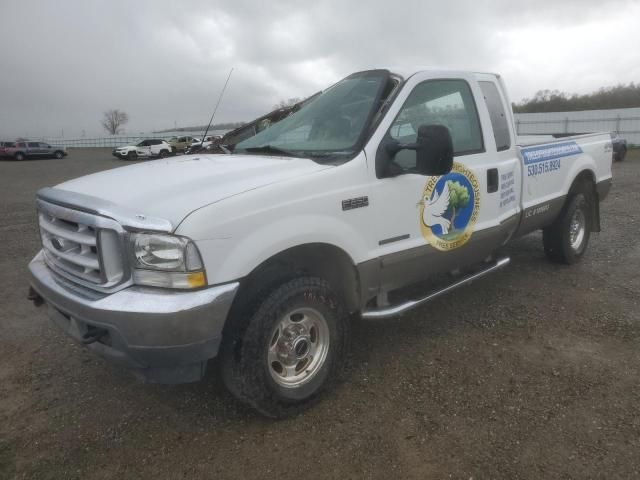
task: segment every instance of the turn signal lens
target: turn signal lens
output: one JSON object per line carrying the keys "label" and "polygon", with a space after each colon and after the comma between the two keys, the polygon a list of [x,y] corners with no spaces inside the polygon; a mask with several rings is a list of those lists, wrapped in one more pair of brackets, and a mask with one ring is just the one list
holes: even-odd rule
{"label": "turn signal lens", "polygon": [[188,273],[176,272],[164,272],[136,269],[133,274],[133,279],[135,284],[140,285],[164,288],[179,289],[192,289],[206,287],[206,277],[204,272],[192,272]]}

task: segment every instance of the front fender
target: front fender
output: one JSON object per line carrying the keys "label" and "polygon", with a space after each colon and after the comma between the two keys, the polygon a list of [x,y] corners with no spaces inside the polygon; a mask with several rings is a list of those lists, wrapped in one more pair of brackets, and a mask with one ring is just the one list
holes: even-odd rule
{"label": "front fender", "polygon": [[328,215],[296,215],[262,225],[241,238],[211,239],[196,240],[196,243],[202,255],[207,272],[208,282],[211,285],[222,283],[244,277],[259,265],[277,254],[294,247],[312,243],[321,243],[334,246],[344,251],[355,264],[363,260],[359,257],[366,249],[364,238],[353,226]]}

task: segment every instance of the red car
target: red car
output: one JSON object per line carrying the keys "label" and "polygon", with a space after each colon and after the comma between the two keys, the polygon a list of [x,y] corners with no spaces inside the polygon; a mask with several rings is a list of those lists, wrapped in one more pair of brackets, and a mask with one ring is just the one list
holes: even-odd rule
{"label": "red car", "polygon": [[0,141],[0,157],[4,157],[9,156],[9,152],[8,149],[11,148],[15,147],[15,142],[4,141]]}

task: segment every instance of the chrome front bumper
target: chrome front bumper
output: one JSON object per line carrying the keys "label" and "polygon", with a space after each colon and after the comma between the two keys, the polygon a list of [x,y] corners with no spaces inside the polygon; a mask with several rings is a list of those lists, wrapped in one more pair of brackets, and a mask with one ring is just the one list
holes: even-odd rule
{"label": "chrome front bumper", "polygon": [[181,383],[199,380],[204,374],[207,360],[217,355],[222,336],[222,330],[239,284],[235,282],[191,292],[185,292],[132,286],[111,294],[103,294],[73,284],[56,274],[46,265],[41,251],[29,265],[32,287],[47,304],[50,318],[68,334],[79,341],[96,329],[104,329],[107,333],[87,347],[103,357],[131,368],[145,380],[160,383]]}

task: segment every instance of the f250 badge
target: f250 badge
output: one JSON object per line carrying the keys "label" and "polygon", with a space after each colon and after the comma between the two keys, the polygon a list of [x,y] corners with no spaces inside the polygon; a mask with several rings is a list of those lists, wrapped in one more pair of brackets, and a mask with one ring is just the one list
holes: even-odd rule
{"label": "f250 badge", "polygon": [[419,222],[422,234],[426,241],[435,248],[442,251],[449,251],[460,247],[466,243],[470,238],[480,210],[480,191],[479,184],[473,172],[461,164],[454,162],[451,173],[438,177],[429,177],[423,191],[422,200],[418,203],[419,209]]}

